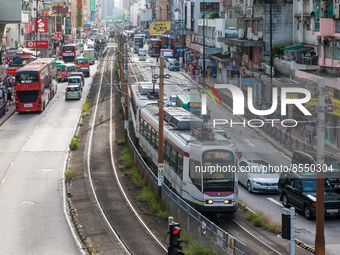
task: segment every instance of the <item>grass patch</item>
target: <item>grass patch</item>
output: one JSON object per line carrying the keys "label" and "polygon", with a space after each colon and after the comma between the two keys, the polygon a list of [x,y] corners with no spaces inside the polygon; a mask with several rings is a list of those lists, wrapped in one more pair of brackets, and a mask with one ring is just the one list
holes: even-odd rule
{"label": "grass patch", "polygon": [[277,234],[281,233],[281,225],[279,222],[275,222],[273,221],[261,211],[256,211],[255,213],[250,211],[247,211],[247,219],[253,222],[253,225],[257,227],[260,227],[269,231],[273,233]]}
{"label": "grass patch", "polygon": [[126,145],[127,143],[126,139],[124,138],[117,141],[118,146],[119,145]]}
{"label": "grass patch", "polygon": [[222,254],[209,245],[206,245],[202,243],[197,242],[198,238],[193,235],[195,234],[185,232],[181,232],[181,237],[183,248],[183,250],[184,254],[189,255],[218,255]]}
{"label": "grass patch", "polygon": [[123,112],[122,107],[120,105],[118,108],[118,112],[121,113]]}
{"label": "grass patch", "polygon": [[73,139],[72,139],[70,144],[69,147],[72,151],[74,151],[78,149],[79,147],[78,140],[79,142],[79,136],[77,136],[75,135]]}
{"label": "grass patch", "polygon": [[121,152],[119,159],[122,163],[123,164],[122,167],[124,168],[129,169],[135,166],[133,159],[129,150],[126,146]]}
{"label": "grass patch", "polygon": [[75,171],[74,173],[71,169],[73,168],[69,167],[68,166],[67,172],[66,170],[64,174],[65,176],[65,181],[69,183],[75,178]]}
{"label": "grass patch", "polygon": [[167,220],[169,216],[169,214],[164,207],[158,197],[150,188],[146,186],[147,187],[143,187],[140,194],[137,198],[138,203],[139,202],[142,202],[148,205],[148,206],[155,215],[163,219],[163,220]]}
{"label": "grass patch", "polygon": [[90,100],[88,99],[87,98],[82,108],[83,113],[84,112],[87,112],[89,107],[90,107]]}
{"label": "grass patch", "polygon": [[78,125],[79,126],[83,126],[86,125],[82,122],[79,122]]}
{"label": "grass patch", "polygon": [[[144,203],[150,208],[151,212],[162,219],[167,220],[169,216],[169,214],[164,207],[158,197],[156,193],[154,193],[147,185],[146,187],[145,179],[143,179],[137,167],[134,163],[133,158],[127,146],[120,153],[119,161],[121,162],[120,169],[127,169],[126,173],[132,180],[134,184],[141,189],[139,196],[137,198],[137,202]],[[116,142],[119,143],[126,143],[126,139],[122,139]],[[149,213],[147,212],[144,211],[144,213]]]}

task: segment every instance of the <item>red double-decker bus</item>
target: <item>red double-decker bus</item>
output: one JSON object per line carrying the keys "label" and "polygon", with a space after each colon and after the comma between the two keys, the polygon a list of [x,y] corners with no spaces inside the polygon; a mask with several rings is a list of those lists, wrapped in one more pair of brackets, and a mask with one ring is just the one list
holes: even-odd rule
{"label": "red double-decker bus", "polygon": [[16,92],[15,98],[16,106],[16,111],[19,112],[43,111],[48,103],[54,96],[57,91],[56,70],[55,63],[51,63],[55,60],[53,59],[39,59],[23,67],[16,72],[15,88]]}
{"label": "red double-decker bus", "polygon": [[152,57],[158,57],[160,56],[161,44],[161,40],[159,39],[150,39],[149,46],[149,55]]}
{"label": "red double-decker bus", "polygon": [[62,60],[66,63],[70,62],[74,62],[77,56],[80,56],[80,49],[78,44],[66,44],[68,45],[63,45],[62,50]]}

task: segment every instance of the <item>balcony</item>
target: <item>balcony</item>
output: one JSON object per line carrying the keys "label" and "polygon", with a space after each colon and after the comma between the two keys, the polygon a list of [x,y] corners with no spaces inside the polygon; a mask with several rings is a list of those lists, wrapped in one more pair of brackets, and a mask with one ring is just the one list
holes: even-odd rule
{"label": "balcony", "polygon": [[320,18],[319,20],[313,19],[312,20],[312,25],[311,27],[313,36],[314,35],[323,36],[327,36],[340,37],[340,20],[336,20],[331,18]]}

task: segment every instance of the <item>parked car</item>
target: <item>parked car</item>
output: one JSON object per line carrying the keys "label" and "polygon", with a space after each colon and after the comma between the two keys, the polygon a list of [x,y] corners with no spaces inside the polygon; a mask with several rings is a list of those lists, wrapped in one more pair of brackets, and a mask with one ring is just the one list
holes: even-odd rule
{"label": "parked car", "polygon": [[[285,207],[294,206],[297,210],[301,210],[306,218],[310,220],[316,215],[316,173],[296,172],[291,171],[289,172],[281,172],[278,185],[278,189],[280,194],[280,200]],[[334,192],[333,188],[330,183],[329,179],[325,178],[324,195],[324,211],[325,215],[340,215],[340,194]]]}
{"label": "parked car", "polygon": [[269,166],[270,165],[267,161],[263,160],[248,160],[242,159],[239,163],[239,168],[238,177],[239,181],[242,185],[246,187],[249,193],[253,192],[262,193],[276,193],[278,189],[279,174],[275,172],[270,171]]}
{"label": "parked car", "polygon": [[146,54],[141,54],[143,53],[139,54],[138,53],[139,61],[146,61]]}
{"label": "parked car", "polygon": [[233,27],[227,27],[227,29],[225,31],[226,37],[237,37],[237,28]]}
{"label": "parked car", "polygon": [[85,77],[90,77],[90,72],[89,68],[81,68],[80,70],[83,74]]}
{"label": "parked car", "polygon": [[138,51],[138,56],[142,55],[146,56],[146,50],[144,48],[140,48]]}
{"label": "parked car", "polygon": [[[82,89],[80,84],[76,84],[72,83],[66,87],[65,98],[65,100],[73,99],[77,99],[80,100],[82,96]],[[72,78],[75,79],[80,79],[78,78]]]}
{"label": "parked car", "polygon": [[178,63],[174,62],[172,63],[170,63],[168,67],[169,70],[172,71],[180,71],[180,68]]}
{"label": "parked car", "polygon": [[[335,192],[340,193],[340,163],[333,155],[329,154],[325,154],[324,164],[328,166],[327,167],[325,174],[325,175],[329,180],[335,191]],[[293,150],[292,163],[292,165],[298,167],[300,166],[307,167],[304,171],[306,172],[314,169],[312,169],[312,168],[316,169],[317,163],[316,153],[317,152],[313,151]]]}

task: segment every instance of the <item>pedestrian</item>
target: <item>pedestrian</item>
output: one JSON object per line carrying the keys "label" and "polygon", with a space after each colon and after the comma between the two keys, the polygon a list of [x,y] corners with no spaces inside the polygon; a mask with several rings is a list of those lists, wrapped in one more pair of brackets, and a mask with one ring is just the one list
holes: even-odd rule
{"label": "pedestrian", "polygon": [[12,86],[8,87],[7,91],[7,95],[8,101],[11,101],[12,103],[12,87],[10,87]]}
{"label": "pedestrian", "polygon": [[286,129],[286,133],[291,135],[291,127],[287,127]]}
{"label": "pedestrian", "polygon": [[12,98],[11,87],[8,87],[7,92],[7,101],[11,101],[12,103]]}
{"label": "pedestrian", "polygon": [[1,89],[0,87],[0,100],[2,100],[4,95],[3,92],[4,92],[2,87]]}
{"label": "pedestrian", "polygon": [[301,135],[303,138],[304,134],[304,124],[302,123],[300,125],[301,131]]}

